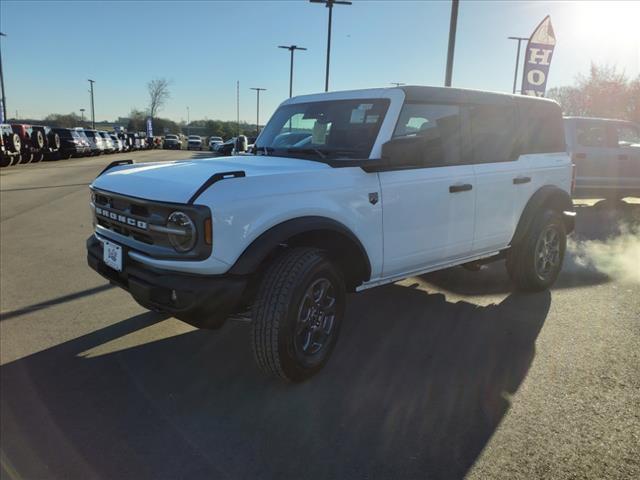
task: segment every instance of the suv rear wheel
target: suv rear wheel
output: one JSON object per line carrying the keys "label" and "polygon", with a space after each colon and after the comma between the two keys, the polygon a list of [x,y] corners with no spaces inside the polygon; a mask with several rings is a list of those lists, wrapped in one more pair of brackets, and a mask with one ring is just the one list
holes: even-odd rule
{"label": "suv rear wheel", "polygon": [[284,252],[270,265],[259,288],[253,312],[252,340],[254,356],[259,367],[265,372],[288,381],[300,382],[314,375],[325,365],[336,343],[344,312],[345,300],[345,286],[340,272],[328,259],[321,250],[314,248],[294,248]]}
{"label": "suv rear wheel", "polygon": [[506,267],[511,278],[519,289],[527,291],[540,291],[548,288],[554,283],[558,276],[562,265],[566,248],[566,228],[559,212],[552,210],[547,210],[538,215],[531,224],[521,242],[510,249],[507,255]]}

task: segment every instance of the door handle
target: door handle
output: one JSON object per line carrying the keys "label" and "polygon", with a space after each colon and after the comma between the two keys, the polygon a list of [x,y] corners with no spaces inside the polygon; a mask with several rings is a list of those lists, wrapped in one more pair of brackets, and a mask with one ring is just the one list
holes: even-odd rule
{"label": "door handle", "polygon": [[531,177],[517,177],[513,179],[513,183],[514,185],[525,184],[531,182]]}
{"label": "door handle", "polygon": [[454,193],[472,190],[472,185],[470,184],[455,184],[457,185],[453,185],[449,186],[449,191],[450,193]]}

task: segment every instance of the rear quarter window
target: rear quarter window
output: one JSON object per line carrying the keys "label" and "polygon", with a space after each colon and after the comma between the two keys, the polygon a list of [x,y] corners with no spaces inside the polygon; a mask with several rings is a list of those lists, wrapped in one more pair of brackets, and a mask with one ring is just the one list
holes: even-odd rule
{"label": "rear quarter window", "polygon": [[564,124],[561,109],[557,105],[531,101],[527,102],[522,102],[519,106],[521,125],[521,139],[523,146],[523,153],[533,154],[538,153],[554,153],[566,151]]}

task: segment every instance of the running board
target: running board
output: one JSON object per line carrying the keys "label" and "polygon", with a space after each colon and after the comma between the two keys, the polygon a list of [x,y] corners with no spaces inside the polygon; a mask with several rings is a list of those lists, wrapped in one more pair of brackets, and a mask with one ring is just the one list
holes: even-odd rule
{"label": "running board", "polygon": [[505,250],[494,251],[484,254],[450,262],[408,272],[366,282],[355,288],[357,292],[399,281],[409,278],[440,270],[462,265],[468,263],[484,261],[487,263],[503,258],[506,252],[506,248]]}

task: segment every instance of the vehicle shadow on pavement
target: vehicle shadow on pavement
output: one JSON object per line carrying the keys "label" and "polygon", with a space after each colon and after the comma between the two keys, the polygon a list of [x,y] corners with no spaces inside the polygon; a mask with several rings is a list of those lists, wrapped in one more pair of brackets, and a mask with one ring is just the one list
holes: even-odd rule
{"label": "vehicle shadow on pavement", "polygon": [[262,375],[255,366],[249,346],[249,324],[229,321],[220,331],[198,330],[90,358],[85,352],[158,323],[163,317],[148,312],[0,367],[1,401],[2,466],[5,474],[31,478],[297,478],[462,478],[478,457],[509,408],[509,396],[517,390],[527,374],[535,353],[535,342],[547,316],[551,300],[549,291],[533,295],[512,294],[499,304],[483,307],[463,302],[449,303],[444,296],[405,286],[392,285],[351,297],[337,350],[324,370],[310,381],[297,385],[286,385]]}

